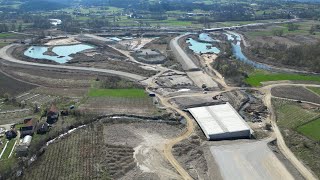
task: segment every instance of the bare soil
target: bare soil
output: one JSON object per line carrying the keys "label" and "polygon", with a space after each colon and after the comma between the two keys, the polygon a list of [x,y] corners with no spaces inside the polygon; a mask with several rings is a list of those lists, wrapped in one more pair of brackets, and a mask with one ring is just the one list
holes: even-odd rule
{"label": "bare soil", "polygon": [[13,96],[17,95],[26,91],[28,91],[36,87],[37,86],[33,85],[19,81],[8,76],[2,73],[0,69],[0,96],[2,96],[7,93]]}
{"label": "bare soil", "polygon": [[320,96],[319,96],[307,89],[303,87],[289,86],[279,86],[281,87],[276,87],[272,89],[272,95],[278,97],[293,99],[298,100],[312,102],[320,104]]}
{"label": "bare soil", "polygon": [[162,154],[161,150],[163,144],[167,139],[172,138],[178,135],[182,131],[181,127],[177,126],[170,125],[162,123],[156,123],[152,122],[146,123],[125,123],[109,125],[104,127],[104,137],[105,143],[115,145],[129,146],[134,148],[134,156],[137,168],[135,168],[130,171],[123,177],[120,179],[138,179],[142,178],[153,179],[180,179],[180,177],[166,160]]}

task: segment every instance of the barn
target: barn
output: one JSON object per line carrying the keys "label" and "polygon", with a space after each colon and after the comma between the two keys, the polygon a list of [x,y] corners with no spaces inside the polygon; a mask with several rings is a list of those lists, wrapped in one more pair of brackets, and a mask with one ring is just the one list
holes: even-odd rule
{"label": "barn", "polygon": [[222,104],[210,106],[204,106],[200,107],[190,108],[188,110],[195,119],[204,133],[208,140],[216,140],[231,139],[250,138],[252,131],[248,125],[233,107],[227,102],[226,104]]}

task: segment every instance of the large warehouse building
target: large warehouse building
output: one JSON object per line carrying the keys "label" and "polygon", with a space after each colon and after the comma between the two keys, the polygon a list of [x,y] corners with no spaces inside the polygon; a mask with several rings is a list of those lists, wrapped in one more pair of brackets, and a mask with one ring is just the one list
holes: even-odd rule
{"label": "large warehouse building", "polygon": [[188,108],[189,111],[196,120],[206,136],[210,140],[234,139],[245,138],[251,138],[251,131],[252,131],[248,125],[233,107],[228,103],[225,104],[215,105],[211,106],[207,106],[192,108]]}

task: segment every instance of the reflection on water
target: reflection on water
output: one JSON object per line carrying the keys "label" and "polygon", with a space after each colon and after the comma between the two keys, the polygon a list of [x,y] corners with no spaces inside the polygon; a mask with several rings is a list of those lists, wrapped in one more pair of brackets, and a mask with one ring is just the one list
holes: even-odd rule
{"label": "reflection on water", "polygon": [[199,35],[199,39],[200,41],[209,42],[219,42],[219,40],[216,40],[209,36],[210,35],[206,33],[202,33],[200,34]]}
{"label": "reflection on water", "polygon": [[69,56],[72,54],[75,54],[84,50],[91,49],[95,47],[89,45],[83,44],[76,44],[78,45],[59,46],[54,47],[52,50],[52,52],[56,54],[55,56],[45,55],[43,54],[48,51],[48,47],[42,46],[32,46],[27,49],[24,53],[25,56],[36,59],[43,59],[52,60],[59,63],[65,63],[73,58]]}

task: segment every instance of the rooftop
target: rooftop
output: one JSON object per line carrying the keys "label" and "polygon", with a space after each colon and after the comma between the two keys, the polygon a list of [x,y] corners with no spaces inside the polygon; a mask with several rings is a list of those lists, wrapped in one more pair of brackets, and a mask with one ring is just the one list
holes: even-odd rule
{"label": "rooftop", "polygon": [[229,103],[217,105],[209,106],[205,106],[201,107],[191,108],[188,109],[189,111],[199,124],[202,129],[206,135],[207,136],[211,135],[228,133],[242,131],[246,131],[250,130],[250,128],[240,115],[237,112]]}

